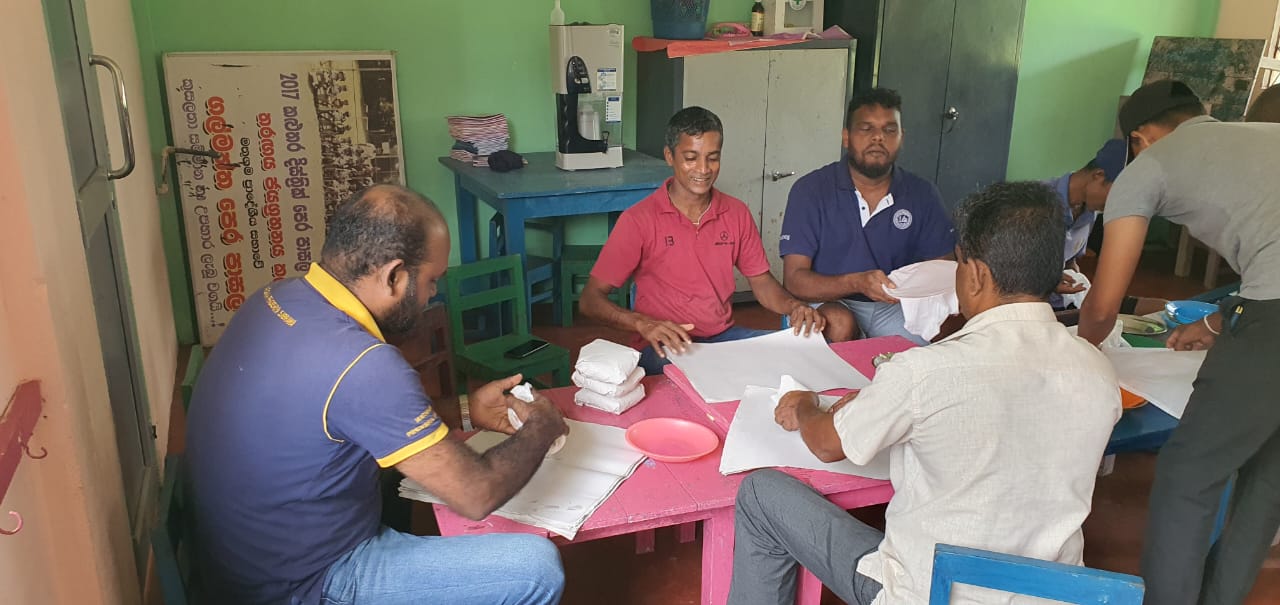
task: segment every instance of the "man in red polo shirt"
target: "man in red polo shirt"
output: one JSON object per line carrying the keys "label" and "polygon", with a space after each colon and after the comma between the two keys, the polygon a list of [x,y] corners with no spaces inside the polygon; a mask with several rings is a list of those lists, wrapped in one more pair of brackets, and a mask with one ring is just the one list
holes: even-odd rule
{"label": "man in red polo shirt", "polygon": [[[637,333],[635,345],[643,347],[640,364],[648,374],[657,374],[667,362],[667,350],[682,352],[690,342],[720,342],[762,335],[770,332],[734,326],[730,298],[735,289],[734,267],[744,275],[761,306],[789,317],[795,332],[821,332],[825,324],[820,314],[789,294],[770,273],[756,222],[746,204],[713,188],[719,172],[723,130],[719,117],[702,107],[688,107],[676,113],[668,123],[664,155],[674,174],[659,189],[622,214],[594,266],[580,300],[581,312],[610,325]],[[636,284],[634,311],[621,308],[607,299],[611,292],[633,278]]]}

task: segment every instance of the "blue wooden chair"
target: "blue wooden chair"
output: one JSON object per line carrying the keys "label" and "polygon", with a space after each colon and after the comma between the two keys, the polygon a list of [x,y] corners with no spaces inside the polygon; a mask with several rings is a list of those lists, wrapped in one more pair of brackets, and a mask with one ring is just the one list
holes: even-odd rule
{"label": "blue wooden chair", "polygon": [[949,605],[953,583],[960,583],[1012,593],[1082,605],[1142,605],[1144,587],[1142,579],[1136,576],[968,548],[939,544],[935,548],[934,564],[929,605]]}
{"label": "blue wooden chair", "polygon": [[961,583],[1016,594],[1083,605],[1141,605],[1144,591],[1142,579],[1136,576],[1029,558],[943,544],[938,544],[935,549],[934,565],[929,605],[949,605],[953,583]]}
{"label": "blue wooden chair", "polygon": [[161,491],[161,506],[158,524],[152,531],[150,540],[154,558],[156,575],[159,581],[164,605],[187,605],[192,576],[192,568],[188,503],[183,485],[184,477],[184,459],[180,454],[166,456],[165,467],[165,477]]}

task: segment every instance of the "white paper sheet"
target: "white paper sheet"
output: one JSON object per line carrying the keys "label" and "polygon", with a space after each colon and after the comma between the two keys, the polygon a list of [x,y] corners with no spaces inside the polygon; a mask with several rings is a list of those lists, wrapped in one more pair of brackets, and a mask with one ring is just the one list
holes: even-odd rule
{"label": "white paper sheet", "polygon": [[797,335],[790,330],[783,330],[768,335],[742,340],[719,343],[694,343],[682,354],[671,354],[670,359],[682,371],[698,394],[709,404],[739,400],[747,386],[775,388],[783,375],[789,374],[797,381],[820,391],[838,388],[860,388],[869,384],[869,380],[833,352],[821,334]]}
{"label": "white paper sheet", "polygon": [[[758,387],[746,387],[725,440],[719,472],[726,475],[761,468],[781,466],[834,472],[886,480],[889,475],[888,451],[883,452],[864,467],[845,460],[834,463],[822,463],[805,445],[799,432],[788,432],[775,422],[773,398],[778,390]],[[833,396],[819,396],[822,409],[828,409],[840,398]]]}
{"label": "white paper sheet", "polygon": [[[572,540],[591,515],[636,468],[645,459],[644,455],[628,445],[625,440],[625,429],[568,420],[572,437],[561,451],[547,457],[526,486],[493,514],[545,529]],[[401,483],[399,493],[404,498],[439,504],[443,502],[407,477]],[[493,432],[480,432],[468,439],[466,444],[481,453],[507,439],[506,435]]]}
{"label": "white paper sheet", "polygon": [[1184,412],[1193,388],[1193,382],[1208,351],[1175,351],[1159,348],[1131,348],[1127,349],[1102,349],[1114,366],[1120,386],[1147,399],[1150,403],[1179,419]]}

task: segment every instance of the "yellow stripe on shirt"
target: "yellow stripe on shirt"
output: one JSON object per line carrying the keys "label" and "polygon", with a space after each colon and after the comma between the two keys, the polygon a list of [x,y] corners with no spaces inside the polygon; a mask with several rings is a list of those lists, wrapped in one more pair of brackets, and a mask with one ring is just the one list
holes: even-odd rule
{"label": "yellow stripe on shirt", "polygon": [[326,400],[322,414],[322,423],[326,436],[332,441],[340,443],[344,443],[346,441],[333,437],[329,430],[327,420],[327,413],[333,397],[342,381],[350,370],[367,354],[371,351],[379,347],[384,346],[384,343],[377,343],[367,348],[358,355],[342,372],[335,382]]}
{"label": "yellow stripe on shirt", "polygon": [[449,432],[448,428],[442,421],[436,429],[422,438],[384,457],[376,459],[381,468],[390,468],[440,442]]}

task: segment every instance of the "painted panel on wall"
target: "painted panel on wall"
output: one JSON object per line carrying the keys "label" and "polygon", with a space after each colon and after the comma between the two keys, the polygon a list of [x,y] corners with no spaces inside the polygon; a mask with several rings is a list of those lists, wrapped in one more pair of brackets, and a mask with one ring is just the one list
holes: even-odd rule
{"label": "painted panel on wall", "polygon": [[1242,121],[1266,41],[1261,39],[1252,40],[1175,37],[1158,36],[1154,39],[1143,82],[1147,83],[1163,79],[1177,79],[1189,85],[1207,106],[1211,116],[1224,121]]}
{"label": "painted panel on wall", "polygon": [[313,260],[318,260],[329,215],[352,194],[376,183],[404,183],[393,55],[385,52],[361,53],[175,53],[164,57],[172,138],[182,146],[216,151],[218,159],[184,155],[178,159],[177,178],[200,342],[212,347],[245,298],[272,281],[305,274]]}

